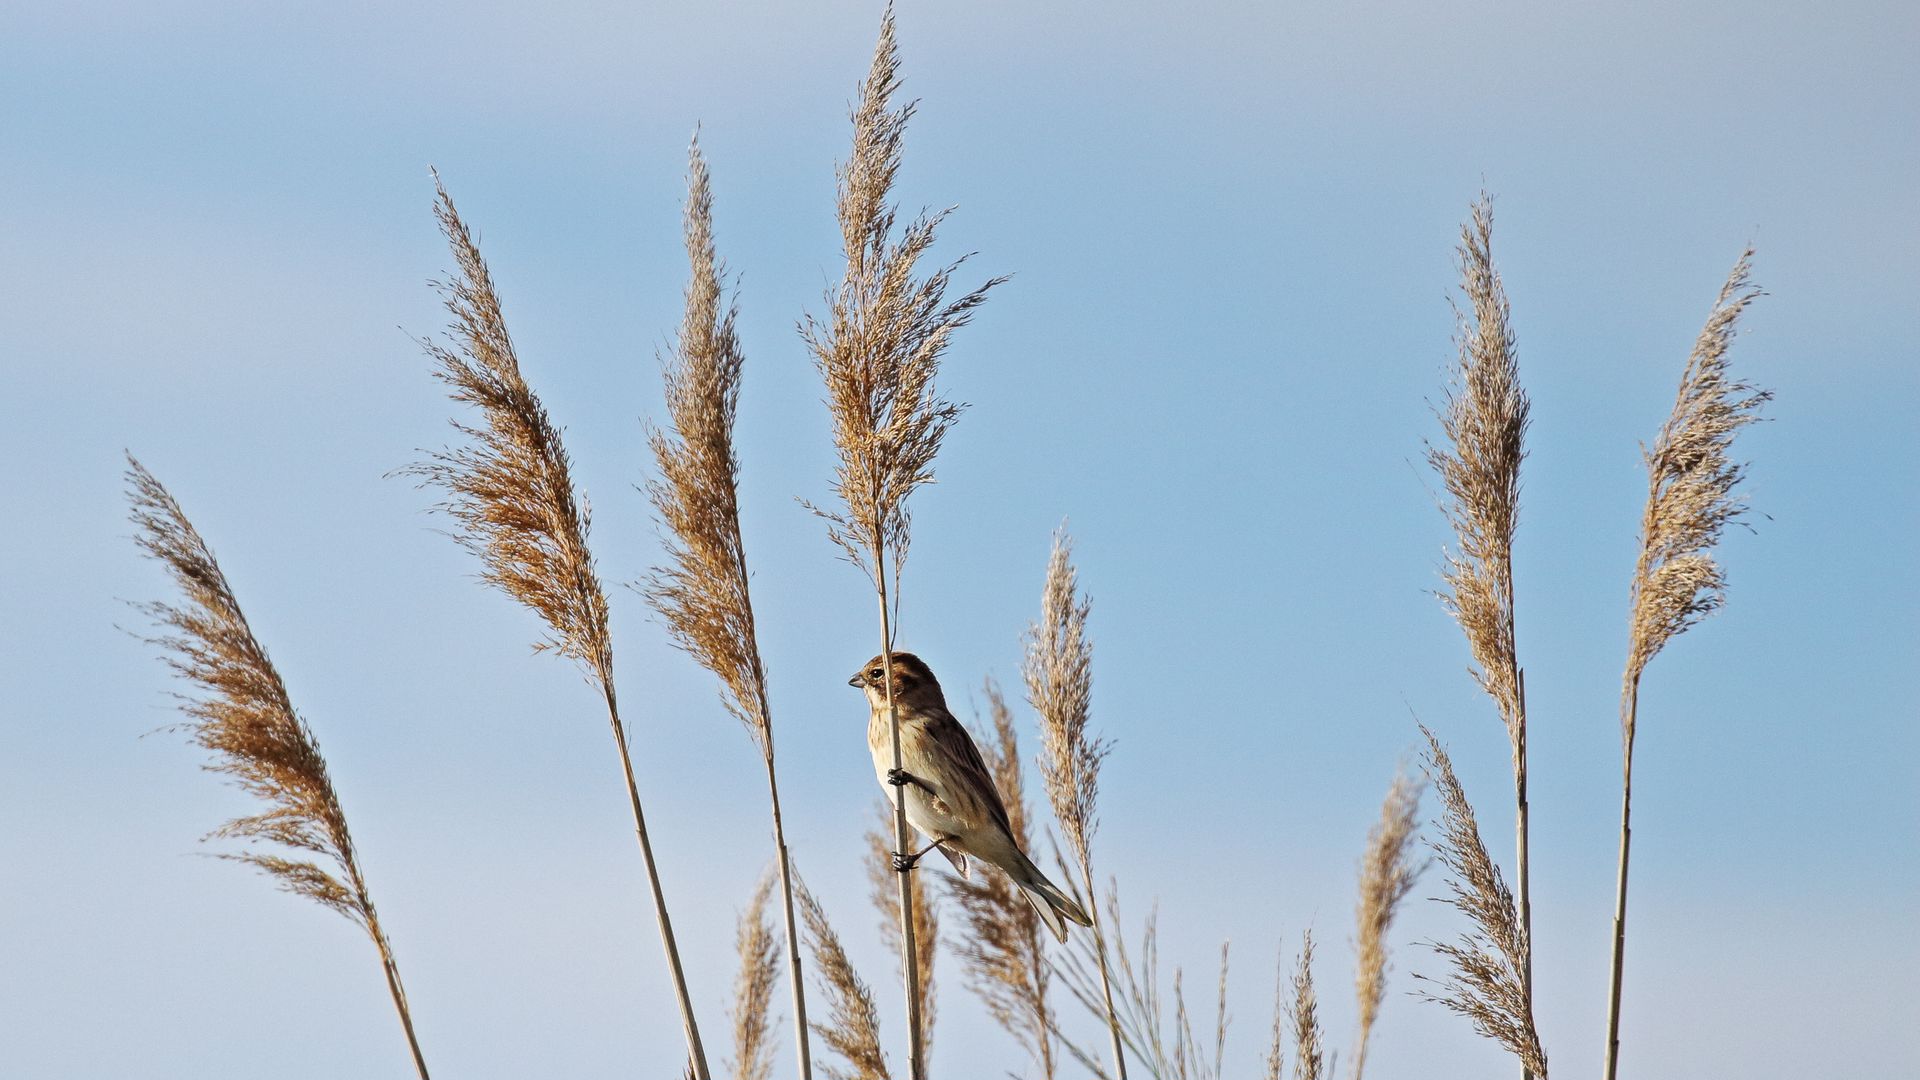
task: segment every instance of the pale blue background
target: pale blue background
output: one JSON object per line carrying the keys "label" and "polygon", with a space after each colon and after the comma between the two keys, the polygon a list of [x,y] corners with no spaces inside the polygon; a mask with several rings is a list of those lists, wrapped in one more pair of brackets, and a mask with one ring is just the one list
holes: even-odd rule
{"label": "pale blue background", "polygon": [[[987,672],[1012,682],[1053,525],[1070,516],[1096,607],[1098,727],[1113,738],[1097,852],[1139,911],[1159,897],[1167,959],[1209,971],[1221,937],[1236,947],[1230,1070],[1249,1075],[1263,1045],[1275,953],[1314,928],[1331,1041],[1348,1043],[1352,867],[1389,775],[1424,718],[1451,743],[1503,861],[1508,857],[1504,737],[1466,675],[1463,642],[1429,594],[1445,533],[1420,456],[1449,349],[1450,249],[1471,197],[1488,187],[1535,420],[1518,557],[1519,627],[1532,700],[1540,1019],[1558,1073],[1590,1076],[1600,1058],[1617,790],[1616,691],[1643,478],[1636,447],[1656,429],[1715,288],[1750,240],[1765,288],[1734,351],[1736,371],[1778,391],[1770,422],[1742,436],[1757,531],[1727,537],[1731,605],[1656,661],[1644,688],[1623,1077],[1912,1076],[1920,1056],[1915,697],[1916,374],[1920,17],[1911,3],[903,4],[908,92],[923,99],[901,188],[908,205],[959,203],[944,250],[980,252],[971,274],[1017,273],[955,345],[945,386],[971,404],[917,509],[903,633],[960,694]],[[878,18],[875,4],[209,4],[8,4],[0,14],[0,442],[5,457],[0,730],[0,1073],[10,1077],[405,1077],[411,1072],[370,951],[347,924],[196,852],[195,836],[246,807],[169,734],[167,682],[119,601],[166,595],[123,523],[121,448],[140,453],[208,535],[329,755],[409,983],[428,1059],[445,1078],[677,1076],[678,1039],[599,705],[563,663],[526,656],[533,620],[486,590],[407,483],[381,477],[445,438],[451,409],[411,340],[444,321],[426,284],[449,266],[429,214],[428,164],[439,166],[492,259],[530,377],[568,431],[608,581],[632,580],[656,560],[639,418],[660,416],[656,353],[678,320],[683,146],[698,122],[714,167],[720,243],[743,283],[745,505],[796,849],[898,1026],[893,977],[865,906],[860,835],[875,793],[846,672],[874,651],[871,599],[793,497],[822,497],[831,459],[815,376],[792,328],[838,274],[831,174]],[[733,917],[767,856],[761,782],[748,742],[631,592],[614,595],[619,671],[669,889],[710,1040],[723,1045]],[[1372,1063],[1379,1077],[1512,1073],[1494,1048],[1406,990],[1437,965],[1415,940],[1456,931],[1451,911],[1422,901],[1406,913]],[[935,1071],[974,1078],[1024,1067],[944,961]]]}

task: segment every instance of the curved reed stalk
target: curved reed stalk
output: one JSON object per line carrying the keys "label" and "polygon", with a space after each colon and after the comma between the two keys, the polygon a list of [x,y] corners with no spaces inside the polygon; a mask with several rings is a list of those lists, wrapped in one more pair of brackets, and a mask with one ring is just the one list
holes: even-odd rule
{"label": "curved reed stalk", "polygon": [[[1041,617],[1027,632],[1023,673],[1029,701],[1039,717],[1043,748],[1039,760],[1044,784],[1088,900],[1094,896],[1090,843],[1097,828],[1097,797],[1100,766],[1109,750],[1107,742],[1088,734],[1091,697],[1091,644],[1085,633],[1091,603],[1079,593],[1070,537],[1062,528],[1054,536],[1043,595]],[[1085,905],[1092,918],[1096,957],[1110,1040],[1111,1063],[1117,1080],[1127,1078],[1121,1021],[1115,1009],[1107,943],[1097,902]]]}
{"label": "curved reed stalk", "polygon": [[552,650],[575,662],[603,697],[622,770],[670,976],[679,1006],[690,1060],[699,1080],[710,1076],[649,837],[615,689],[607,602],[588,543],[589,515],[584,501],[576,496],[569,459],[556,426],[523,376],[490,273],[472,236],[436,174],[436,216],[459,268],[454,280],[441,288],[453,320],[446,345],[428,339],[420,342],[439,367],[435,374],[450,386],[452,399],[478,408],[482,426],[454,425],[468,440],[467,446],[443,451],[405,471],[448,493],[441,507],[456,523],[455,539],[482,559],[482,579],[539,615],[549,630],[535,650]]}
{"label": "curved reed stalk", "polygon": [[1645,457],[1649,475],[1649,493],[1641,528],[1641,546],[1633,579],[1628,657],[1623,676],[1621,712],[1623,755],[1621,823],[1610,976],[1605,1080],[1614,1079],[1617,1065],[1631,828],[1632,763],[1640,679],[1648,663],[1674,638],[1719,608],[1725,602],[1725,578],[1712,552],[1725,527],[1745,514],[1746,504],[1733,493],[1746,470],[1727,456],[1734,438],[1771,398],[1771,393],[1729,376],[1728,355],[1740,315],[1760,293],[1750,283],[1751,248],[1738,258],[1689,357],[1672,411]]}
{"label": "curved reed stalk", "polygon": [[1412,889],[1422,868],[1413,861],[1412,852],[1417,834],[1417,819],[1421,785],[1403,773],[1396,775],[1383,802],[1380,819],[1370,832],[1366,854],[1362,860],[1356,911],[1357,933],[1356,997],[1357,1001],[1356,1044],[1352,1074],[1354,1080],[1362,1079],[1371,1033],[1385,994],[1388,959],[1387,934],[1404,899]]}
{"label": "curved reed stalk", "polygon": [[712,196],[709,170],[696,140],[689,149],[689,193],[684,218],[685,241],[691,267],[683,322],[664,376],[671,431],[653,431],[649,439],[660,477],[648,485],[649,496],[666,531],[671,566],[655,570],[644,592],[650,604],[661,614],[674,641],[720,679],[724,706],[746,726],[761,754],[766,774],[783,909],[799,1077],[811,1080],[811,1061],[802,961],[794,908],[792,870],[781,810],[766,672],[759,649],[738,502],[739,463],[733,440],[744,357],[735,329],[738,303],[722,301],[724,270],[716,254],[712,228]]}
{"label": "curved reed stalk", "polygon": [[[960,910],[964,932],[960,952],[969,987],[981,998],[991,1016],[1031,1054],[1039,1068],[1039,1080],[1054,1080],[1056,1069],[1053,1029],[1055,1025],[1050,998],[1051,968],[1043,947],[1043,927],[1036,911],[1003,874],[982,873],[972,879],[948,878],[947,889]],[[1017,734],[1011,712],[997,683],[989,678],[984,685],[991,729],[976,731],[975,739],[1008,811],[1011,835],[1021,851],[1033,851]]]}
{"label": "curved reed stalk", "polygon": [[[808,316],[800,329],[826,384],[838,461],[832,486],[842,505],[840,512],[813,509],[828,522],[830,539],[870,577],[879,607],[881,655],[892,653],[899,580],[911,536],[906,497],[933,479],[932,462],[961,407],[940,398],[933,383],[950,338],[1002,279],[994,279],[950,302],[946,294],[956,263],[919,277],[916,266],[930,248],[944,214],[923,215],[897,228],[891,188],[901,163],[904,135],[914,105],[892,103],[899,86],[899,59],[891,8],[884,15],[872,65],[853,113],[853,150],[838,171],[837,212],[842,231],[845,274],[823,321]],[[909,1077],[924,1077],[910,869],[901,870],[898,889],[909,1050]],[[901,768],[899,721],[889,664],[886,685],[894,768]],[[912,849],[904,799],[895,801],[895,851],[904,854]]]}
{"label": "curved reed stalk", "polygon": [[1473,205],[1471,221],[1462,227],[1458,256],[1463,292],[1472,308],[1471,319],[1461,316],[1459,358],[1441,415],[1447,445],[1428,448],[1428,460],[1441,477],[1447,494],[1446,513],[1457,537],[1457,549],[1447,555],[1443,601],[1464,632],[1476,665],[1472,675],[1498,708],[1509,738],[1515,803],[1515,869],[1522,989],[1531,994],[1532,978],[1527,725],[1524,674],[1517,659],[1512,552],[1519,512],[1520,476],[1531,403],[1520,383],[1508,302],[1490,254],[1492,211],[1490,198],[1483,194]]}
{"label": "curved reed stalk", "polygon": [[1442,993],[1423,995],[1468,1019],[1479,1033],[1498,1042],[1516,1057],[1527,1072],[1541,1080],[1548,1079],[1547,1062],[1534,1021],[1532,996],[1525,976],[1525,940],[1513,896],[1483,844],[1472,807],[1453,770],[1449,756],[1429,730],[1421,726],[1428,743],[1426,770],[1440,791],[1443,804],[1442,838],[1432,844],[1449,877],[1450,903],[1467,916],[1474,927],[1452,944],[1434,943],[1432,947],[1449,961],[1454,972],[1439,983]]}
{"label": "curved reed stalk", "polygon": [[267,805],[263,812],[229,821],[204,838],[268,844],[318,857],[331,865],[254,850],[223,853],[219,857],[252,865],[286,891],[313,900],[359,926],[373,941],[419,1077],[428,1078],[397,964],[364,879],[344,812],[314,734],[293,706],[283,680],[251,628],[213,554],[168,490],[129,454],[127,478],[137,544],[165,567],[186,600],[180,605],[155,602],[138,606],[167,632],[147,640],[164,650],[167,665],[200,693],[180,700],[191,740],[214,756],[207,769],[230,777],[236,786]]}

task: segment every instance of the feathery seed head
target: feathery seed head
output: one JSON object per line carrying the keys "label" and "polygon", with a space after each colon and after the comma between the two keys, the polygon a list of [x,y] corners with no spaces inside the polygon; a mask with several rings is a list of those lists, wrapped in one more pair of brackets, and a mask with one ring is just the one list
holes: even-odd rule
{"label": "feathery seed head", "polygon": [[946,295],[958,261],[921,277],[916,268],[931,247],[944,214],[925,214],[896,229],[896,208],[891,200],[913,104],[894,104],[899,85],[899,59],[891,10],[884,17],[871,69],[852,115],[854,136],[850,157],[839,169],[838,206],[846,265],[843,283],[828,298],[828,314],[820,320],[809,315],[800,329],[825,381],[838,459],[833,487],[843,506],[838,512],[812,508],[828,522],[830,538],[878,584],[887,567],[876,565],[876,554],[889,552],[896,578],[911,536],[906,499],[916,487],[933,481],[933,460],[962,407],[940,397],[933,383],[951,336],[1003,279],[994,279],[950,302]]}
{"label": "feathery seed head", "polygon": [[708,168],[696,141],[689,150],[689,194],[684,217],[686,246],[691,267],[683,321],[673,353],[663,364],[670,429],[649,432],[659,476],[648,484],[647,491],[663,526],[670,565],[652,571],[643,593],[662,616],[672,640],[720,678],[726,708],[747,726],[764,753],[771,753],[766,677],[757,643],[737,498],[738,462],[733,437],[744,357],[735,330],[737,303],[723,301],[724,269],[716,254],[712,228],[712,197]]}
{"label": "feathery seed head", "polygon": [[1474,676],[1498,705],[1513,741],[1519,742],[1521,717],[1513,618],[1512,546],[1519,513],[1520,473],[1531,404],[1520,382],[1508,303],[1490,252],[1492,217],[1491,199],[1484,195],[1473,205],[1471,221],[1462,227],[1458,257],[1464,293],[1473,313],[1459,315],[1459,356],[1440,416],[1446,443],[1428,447],[1428,461],[1442,479],[1447,497],[1443,507],[1456,535],[1456,549],[1448,553],[1443,575],[1447,588],[1441,599],[1466,634],[1477,668]]}
{"label": "feathery seed head", "polygon": [[1740,315],[1761,293],[1749,283],[1752,252],[1749,248],[1735,264],[1690,355],[1672,412],[1645,456],[1649,477],[1649,497],[1643,516],[1640,553],[1633,582],[1630,645],[1625,682],[1636,685],[1647,663],[1672,639],[1720,607],[1725,600],[1725,579],[1712,551],[1726,525],[1739,519],[1748,507],[1734,492],[1746,469],[1728,456],[1738,430],[1755,421],[1771,393],[1730,377],[1728,356]]}
{"label": "feathery seed head", "polygon": [[184,597],[180,604],[155,602],[138,605],[165,632],[147,640],[165,651],[164,662],[198,692],[181,698],[185,730],[194,743],[213,754],[207,769],[230,777],[235,785],[267,806],[264,811],[227,822],[205,837],[269,844],[320,858],[322,862],[248,850],[220,855],[262,870],[283,890],[309,898],[359,924],[384,949],[373,907],[363,882],[344,812],[313,732],[295,710],[281,677],[248,623],[214,555],[170,493],[139,461],[128,455],[128,495],[139,546],[166,569]]}
{"label": "feathery seed head", "polygon": [[472,235],[436,174],[436,215],[458,267],[453,281],[439,286],[452,320],[444,341],[422,340],[421,344],[438,365],[437,377],[449,385],[452,400],[474,406],[482,416],[480,425],[453,424],[469,443],[435,454],[403,471],[447,493],[441,508],[456,522],[456,539],[482,558],[482,578],[540,615],[549,631],[535,649],[553,649],[577,662],[597,681],[605,684],[612,666],[607,604],[588,545],[590,511],[574,490],[570,461],[557,428],[522,375],[491,275]]}
{"label": "feathery seed head", "polygon": [[1453,973],[1436,981],[1441,993],[1423,995],[1469,1020],[1478,1032],[1504,1046],[1537,1080],[1547,1080],[1547,1064],[1534,1021],[1524,970],[1529,945],[1510,891],[1482,841],[1473,809],[1454,771],[1448,754],[1429,730],[1421,726],[1428,743],[1426,770],[1443,799],[1442,834],[1432,845],[1449,878],[1450,903],[1468,917],[1473,927],[1453,944],[1433,943],[1431,948],[1449,961]]}
{"label": "feathery seed head", "polygon": [[1029,701],[1039,717],[1042,737],[1041,772],[1055,815],[1077,860],[1085,867],[1090,864],[1090,843],[1097,826],[1097,794],[1099,769],[1110,747],[1106,741],[1089,735],[1092,646],[1085,633],[1091,602],[1079,592],[1070,536],[1062,529],[1055,532],[1043,596],[1041,617],[1027,632],[1023,671]]}

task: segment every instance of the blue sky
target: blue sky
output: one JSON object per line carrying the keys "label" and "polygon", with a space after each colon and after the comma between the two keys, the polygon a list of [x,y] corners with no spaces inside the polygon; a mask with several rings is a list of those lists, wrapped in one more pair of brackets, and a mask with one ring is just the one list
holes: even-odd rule
{"label": "blue sky", "polygon": [[[1443,735],[1504,854],[1505,745],[1496,717],[1465,674],[1465,647],[1430,594],[1445,533],[1420,456],[1450,349],[1451,248],[1470,199],[1487,189],[1534,416],[1517,570],[1520,644],[1533,714],[1536,929],[1543,1035],[1559,1069],[1592,1069],[1601,1051],[1618,773],[1617,688],[1643,475],[1639,463],[1720,280],[1748,242],[1761,286],[1733,362],[1778,399],[1743,440],[1755,529],[1726,538],[1731,604],[1656,660],[1643,691],[1623,1075],[1896,1075],[1920,1059],[1906,983],[1920,959],[1914,664],[1920,640],[1916,436],[1920,138],[1910,73],[1920,22],[1910,4],[1346,5],[902,4],[899,27],[916,118],[900,193],[909,207],[958,205],[944,244],[978,273],[1015,275],[954,346],[945,387],[971,405],[917,504],[902,635],[957,693],[989,673],[1012,685],[1054,525],[1069,518],[1096,613],[1096,724],[1113,738],[1097,852],[1138,913],[1159,899],[1166,960],[1209,972],[1220,939],[1235,948],[1230,1065],[1250,1071],[1263,1043],[1274,957],[1312,927],[1334,1043],[1345,1045],[1353,862],[1417,715]],[[456,1077],[667,1075],[678,1043],[604,721],[571,669],[527,654],[532,618],[487,591],[396,469],[447,438],[450,409],[412,340],[444,322],[428,284],[450,265],[428,210],[437,165],[492,261],[528,374],[568,433],[608,581],[632,581],[657,560],[639,421],[660,416],[657,353],[678,321],[683,150],[697,123],[714,170],[720,246],[739,276],[748,370],[740,426],[746,518],[796,852],[899,1026],[858,860],[874,790],[847,673],[873,651],[871,597],[794,498],[825,495],[831,456],[819,387],[793,326],[838,274],[832,171],[879,17],[875,5],[74,4],[0,10],[0,446],[10,460],[0,586],[0,860],[1,1071],[23,1077],[408,1076],[371,953],[344,922],[196,853],[195,837],[245,807],[172,735],[166,682],[121,601],[165,595],[127,537],[119,455],[131,448],[172,488],[213,545],[330,758],[437,1072]],[[705,1023],[722,1031],[733,919],[768,854],[753,750],[633,593],[615,591],[616,657],[664,872]],[[1379,1077],[1507,1069],[1496,1050],[1408,991],[1452,915],[1422,899],[1400,923],[1393,986],[1371,1059]],[[935,1070],[972,1076],[1022,1068],[944,960]]]}

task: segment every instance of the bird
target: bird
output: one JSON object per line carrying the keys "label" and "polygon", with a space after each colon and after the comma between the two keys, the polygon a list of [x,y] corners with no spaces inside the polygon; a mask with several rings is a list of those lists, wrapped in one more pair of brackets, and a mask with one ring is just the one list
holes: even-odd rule
{"label": "bird", "polygon": [[969,859],[977,859],[1005,873],[1060,943],[1067,941],[1066,920],[1090,927],[1093,922],[1079,904],[1055,886],[1021,849],[1014,835],[1005,804],[973,738],[948,708],[938,680],[926,663],[912,653],[893,651],[891,657],[893,703],[899,719],[902,769],[894,769],[885,659],[877,655],[848,680],[849,685],[864,690],[870,709],[867,738],[876,774],[893,801],[906,794],[906,817],[913,827],[930,838],[932,843],[914,854],[894,853],[894,869],[908,872],[929,849],[938,848],[964,878],[969,876]]}

